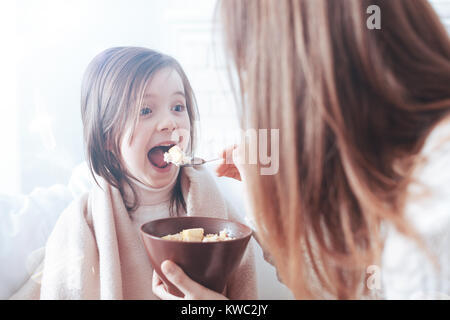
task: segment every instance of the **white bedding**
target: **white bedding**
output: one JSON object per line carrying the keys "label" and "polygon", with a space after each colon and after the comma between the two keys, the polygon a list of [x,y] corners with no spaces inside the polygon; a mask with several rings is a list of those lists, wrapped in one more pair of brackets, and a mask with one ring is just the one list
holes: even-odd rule
{"label": "white bedding", "polygon": [[91,183],[87,166],[83,163],[74,169],[72,176],[68,185],[57,185],[47,188],[37,188],[28,195],[18,195],[12,196],[0,195],[0,299],[7,299],[24,283],[28,276],[27,266],[30,262],[31,253],[44,246],[49,235],[59,215],[73,199],[89,189]]}

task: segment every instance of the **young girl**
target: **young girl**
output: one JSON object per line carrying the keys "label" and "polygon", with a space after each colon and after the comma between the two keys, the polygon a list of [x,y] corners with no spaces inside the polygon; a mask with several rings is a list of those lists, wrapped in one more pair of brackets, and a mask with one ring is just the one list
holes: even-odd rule
{"label": "young girl", "polygon": [[[61,215],[46,245],[42,261],[30,279],[12,298],[25,299],[155,299],[159,297],[171,297],[161,292],[161,285],[155,295],[152,290],[152,279],[153,271],[139,233],[140,226],[147,221],[170,216],[188,215],[211,216],[237,220],[238,216],[220,194],[208,171],[201,167],[181,169],[164,161],[163,154],[174,144],[190,155],[195,148],[195,124],[198,114],[192,89],[186,76],[178,62],[169,56],[145,48],[131,47],[118,47],[106,50],[95,57],[88,67],[83,80],[81,106],[85,142],[88,162],[96,183],[90,192],[72,203]],[[223,296],[202,287],[203,298],[256,299],[256,284],[252,248],[249,246],[241,264],[228,283]],[[188,289],[182,288],[186,298],[193,298]],[[191,283],[196,289],[201,285]]]}

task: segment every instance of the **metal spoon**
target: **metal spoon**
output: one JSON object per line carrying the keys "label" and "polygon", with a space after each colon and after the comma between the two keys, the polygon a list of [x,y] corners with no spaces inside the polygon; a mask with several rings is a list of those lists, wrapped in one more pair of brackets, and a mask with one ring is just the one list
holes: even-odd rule
{"label": "metal spoon", "polygon": [[205,164],[206,163],[215,161],[220,160],[223,158],[218,158],[207,160],[202,159],[202,158],[195,157],[193,158],[192,158],[190,163],[186,164],[183,164],[179,166],[182,167],[191,167]]}

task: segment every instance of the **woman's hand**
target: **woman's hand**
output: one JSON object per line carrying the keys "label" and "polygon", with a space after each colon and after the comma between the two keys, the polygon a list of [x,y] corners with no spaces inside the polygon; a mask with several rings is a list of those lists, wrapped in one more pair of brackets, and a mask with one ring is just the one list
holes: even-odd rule
{"label": "woman's hand", "polygon": [[235,152],[237,152],[238,146],[236,145],[232,145],[234,146],[228,148],[224,150],[220,156],[223,160],[222,162],[216,169],[217,176],[221,177],[223,176],[233,178],[237,180],[242,181],[240,172],[235,163],[234,159]]}
{"label": "woman's hand", "polygon": [[184,298],[179,297],[169,293],[165,288],[165,287],[161,280],[154,270],[153,277],[152,287],[153,293],[163,300],[227,300],[228,298],[199,284],[188,277],[180,267],[174,263],[166,259],[161,265],[161,270],[169,281],[173,284],[184,294]]}

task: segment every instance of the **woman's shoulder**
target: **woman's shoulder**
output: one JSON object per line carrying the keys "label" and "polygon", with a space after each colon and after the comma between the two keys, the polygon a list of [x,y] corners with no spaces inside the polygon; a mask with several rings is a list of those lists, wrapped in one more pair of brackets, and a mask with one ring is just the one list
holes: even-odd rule
{"label": "woman's shoulder", "polygon": [[429,253],[436,258],[441,271],[436,270],[432,260],[414,240],[406,237],[392,227],[389,226],[383,253],[383,293],[387,299],[434,298],[449,297],[450,291],[450,222],[450,121],[444,121],[433,129],[427,138],[421,153],[425,160],[423,164],[413,175],[414,181],[408,189],[408,200],[405,207],[405,218],[410,223],[421,238]]}

